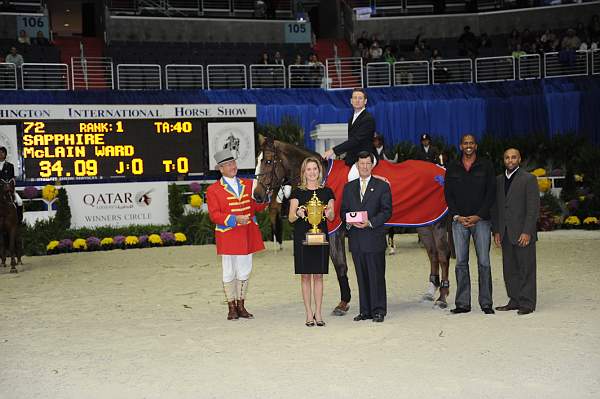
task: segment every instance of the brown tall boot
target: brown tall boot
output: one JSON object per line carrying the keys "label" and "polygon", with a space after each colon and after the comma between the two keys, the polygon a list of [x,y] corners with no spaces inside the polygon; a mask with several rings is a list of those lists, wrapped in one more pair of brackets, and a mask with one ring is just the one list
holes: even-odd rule
{"label": "brown tall boot", "polygon": [[236,301],[230,301],[232,302],[228,302],[228,311],[227,320],[237,320],[239,317],[236,306]]}
{"label": "brown tall boot", "polygon": [[237,314],[242,318],[246,318],[250,319],[254,318],[253,314],[250,313],[245,309],[244,304],[245,299],[238,299],[237,302]]}

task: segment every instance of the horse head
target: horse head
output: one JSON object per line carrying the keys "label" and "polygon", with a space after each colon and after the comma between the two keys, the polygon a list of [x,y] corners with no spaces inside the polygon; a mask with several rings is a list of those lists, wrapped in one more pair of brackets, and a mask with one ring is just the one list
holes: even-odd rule
{"label": "horse head", "polygon": [[259,141],[261,150],[258,159],[258,164],[256,170],[256,186],[253,193],[254,197],[257,202],[263,202],[268,201],[269,197],[284,184],[289,181],[289,172],[285,167],[284,156],[280,148],[280,143],[269,137],[264,137],[260,136]]}
{"label": "horse head", "polygon": [[0,179],[0,201],[4,204],[12,204],[14,200],[13,198],[13,194],[15,187],[15,180],[11,179],[7,181]]}

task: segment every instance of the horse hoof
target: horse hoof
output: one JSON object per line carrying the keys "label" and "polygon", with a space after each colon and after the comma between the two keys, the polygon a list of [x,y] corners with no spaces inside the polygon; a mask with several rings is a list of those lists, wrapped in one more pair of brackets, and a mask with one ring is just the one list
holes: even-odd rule
{"label": "horse hoof", "polygon": [[393,255],[395,254],[395,250],[394,248],[390,248],[388,254],[389,255]]}
{"label": "horse hoof", "polygon": [[10,271],[10,273],[16,274],[17,272],[18,274],[18,270],[16,268],[12,268]]}
{"label": "horse hoof", "polygon": [[438,301],[435,302],[434,306],[439,307],[441,309],[446,309],[448,305],[447,302],[438,300]]}

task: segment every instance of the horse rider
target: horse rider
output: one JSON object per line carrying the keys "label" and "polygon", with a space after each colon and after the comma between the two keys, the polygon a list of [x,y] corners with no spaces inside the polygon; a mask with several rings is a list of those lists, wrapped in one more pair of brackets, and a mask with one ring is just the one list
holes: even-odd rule
{"label": "horse rider", "polygon": [[[12,179],[15,179],[14,165],[6,160],[7,155],[7,151],[6,147],[2,146],[0,148],[0,179],[5,180],[3,181],[8,182]],[[12,191],[13,198],[13,202],[15,203],[17,210],[17,218],[20,223],[23,219],[23,202],[17,191]]]}

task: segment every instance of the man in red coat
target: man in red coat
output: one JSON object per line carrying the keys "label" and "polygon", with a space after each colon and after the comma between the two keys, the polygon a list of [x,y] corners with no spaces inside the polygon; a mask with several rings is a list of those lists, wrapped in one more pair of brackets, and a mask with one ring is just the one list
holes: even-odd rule
{"label": "man in red coat", "polygon": [[264,210],[268,204],[261,205],[256,203],[252,196],[252,180],[237,177],[237,162],[229,150],[223,150],[216,153],[214,157],[222,178],[208,187],[206,197],[210,219],[215,225],[215,234],[217,254],[222,256],[223,278],[223,285],[228,304],[228,320],[235,320],[239,318],[254,318],[245,308],[244,303],[248,287],[248,281],[252,268],[252,254],[265,248],[255,216],[255,212]]}

